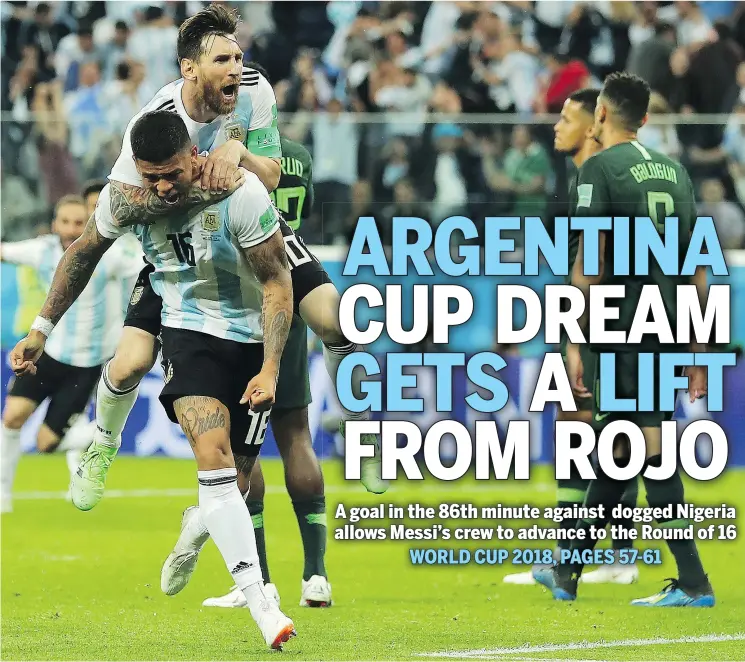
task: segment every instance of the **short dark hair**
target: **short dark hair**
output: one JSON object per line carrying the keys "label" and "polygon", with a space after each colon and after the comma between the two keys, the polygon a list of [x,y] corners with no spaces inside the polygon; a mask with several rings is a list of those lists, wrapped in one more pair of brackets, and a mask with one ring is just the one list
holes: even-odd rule
{"label": "short dark hair", "polygon": [[122,20],[118,20],[115,24],[115,28],[116,30],[129,31],[129,26],[127,22]]}
{"label": "short dark hair", "polygon": [[626,129],[634,131],[641,127],[648,109],[651,91],[648,83],[638,76],[628,72],[615,72],[606,77],[600,94],[612,105],[616,113]]}
{"label": "short dark hair", "polygon": [[79,36],[93,36],[93,27],[91,23],[87,22],[81,22],[78,27],[76,33]]}
{"label": "short dark hair", "polygon": [[83,187],[81,195],[85,199],[90,195],[94,193],[100,193],[107,184],[106,180],[98,179],[94,179],[86,182]]}
{"label": "short dark hair", "polygon": [[184,59],[196,60],[204,53],[204,38],[210,35],[225,36],[234,34],[240,20],[236,11],[217,4],[211,4],[184,21],[179,30],[177,44],[177,55],[179,60]]}
{"label": "short dark hair", "polygon": [[143,114],[135,123],[132,129],[130,138],[134,157],[139,160],[155,163],[163,163],[192,144],[185,124],[179,115],[171,111],[158,110]]}
{"label": "short dark hair", "polygon": [[59,213],[59,211],[63,206],[72,204],[79,205],[85,207],[84,199],[80,196],[75,194],[66,194],[58,199],[56,203],[54,208],[54,212],[55,216]]}
{"label": "short dark hair", "polygon": [[600,93],[600,90],[595,88],[583,88],[572,93],[568,98],[572,101],[579,103],[584,111],[593,114],[596,106],[598,97]]}

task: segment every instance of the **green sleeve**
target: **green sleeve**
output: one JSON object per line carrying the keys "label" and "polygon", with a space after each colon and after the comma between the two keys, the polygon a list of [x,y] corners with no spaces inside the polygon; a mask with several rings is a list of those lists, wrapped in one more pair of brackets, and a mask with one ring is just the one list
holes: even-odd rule
{"label": "green sleeve", "polygon": [[246,146],[253,155],[263,156],[273,158],[281,158],[282,154],[279,131],[276,126],[255,129],[247,133]]}
{"label": "green sleeve", "polygon": [[576,207],[569,211],[572,216],[599,217],[611,215],[609,189],[606,175],[601,160],[596,157],[592,157],[580,168],[577,179],[576,200]]}
{"label": "green sleeve", "polygon": [[302,220],[308,219],[311,215],[314,202],[314,192],[312,176],[312,161],[309,154],[308,155],[307,163],[304,169],[304,181],[306,189],[306,196],[301,215]]}

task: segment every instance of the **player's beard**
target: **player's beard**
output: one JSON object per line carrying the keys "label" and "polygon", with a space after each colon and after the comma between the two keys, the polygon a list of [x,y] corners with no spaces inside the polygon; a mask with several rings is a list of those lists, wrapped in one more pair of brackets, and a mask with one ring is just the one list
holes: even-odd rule
{"label": "player's beard", "polygon": [[[210,110],[220,115],[226,115],[232,113],[235,108],[237,100],[237,92],[232,101],[226,101],[222,93],[222,89],[224,85],[217,87],[210,83],[205,81],[202,94],[204,103]],[[236,82],[236,90],[238,90],[238,85]]]}

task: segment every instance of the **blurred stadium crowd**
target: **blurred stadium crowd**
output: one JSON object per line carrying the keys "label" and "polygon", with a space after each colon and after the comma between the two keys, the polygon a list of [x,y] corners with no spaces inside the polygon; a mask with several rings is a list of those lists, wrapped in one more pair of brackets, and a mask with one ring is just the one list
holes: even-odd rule
{"label": "blurred stadium crowd", "polygon": [[[389,2],[334,0],[327,2],[230,2],[244,18],[238,35],[246,62],[260,62],[276,89],[283,135],[305,143],[313,155],[317,221],[304,224],[305,240],[316,243],[346,243],[358,216],[373,213],[387,236],[393,215],[423,215],[436,221],[459,212],[474,218],[503,213],[551,217],[566,211],[567,160],[552,153],[552,118],[572,91],[599,82],[610,72],[626,68],[647,79],[654,91],[650,112],[655,121],[640,131],[641,142],[682,160],[695,180],[703,214],[714,215],[726,248],[745,248],[745,4],[733,1],[693,2],[528,1],[484,2]],[[126,123],[162,85],[180,76],[175,51],[178,25],[205,2],[2,2],[2,238],[19,239],[48,231],[49,210],[64,193],[79,192],[85,179],[105,177],[117,155]]]}

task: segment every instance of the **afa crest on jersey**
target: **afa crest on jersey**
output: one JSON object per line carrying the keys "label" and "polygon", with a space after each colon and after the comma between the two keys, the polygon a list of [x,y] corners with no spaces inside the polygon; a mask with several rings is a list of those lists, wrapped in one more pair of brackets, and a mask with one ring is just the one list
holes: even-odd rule
{"label": "afa crest on jersey", "polygon": [[247,133],[245,128],[239,121],[225,123],[224,127],[226,140],[238,140],[245,143]]}
{"label": "afa crest on jersey", "polygon": [[204,231],[213,232],[217,231],[220,227],[220,216],[219,211],[215,210],[208,210],[203,213],[202,220],[202,228]]}

